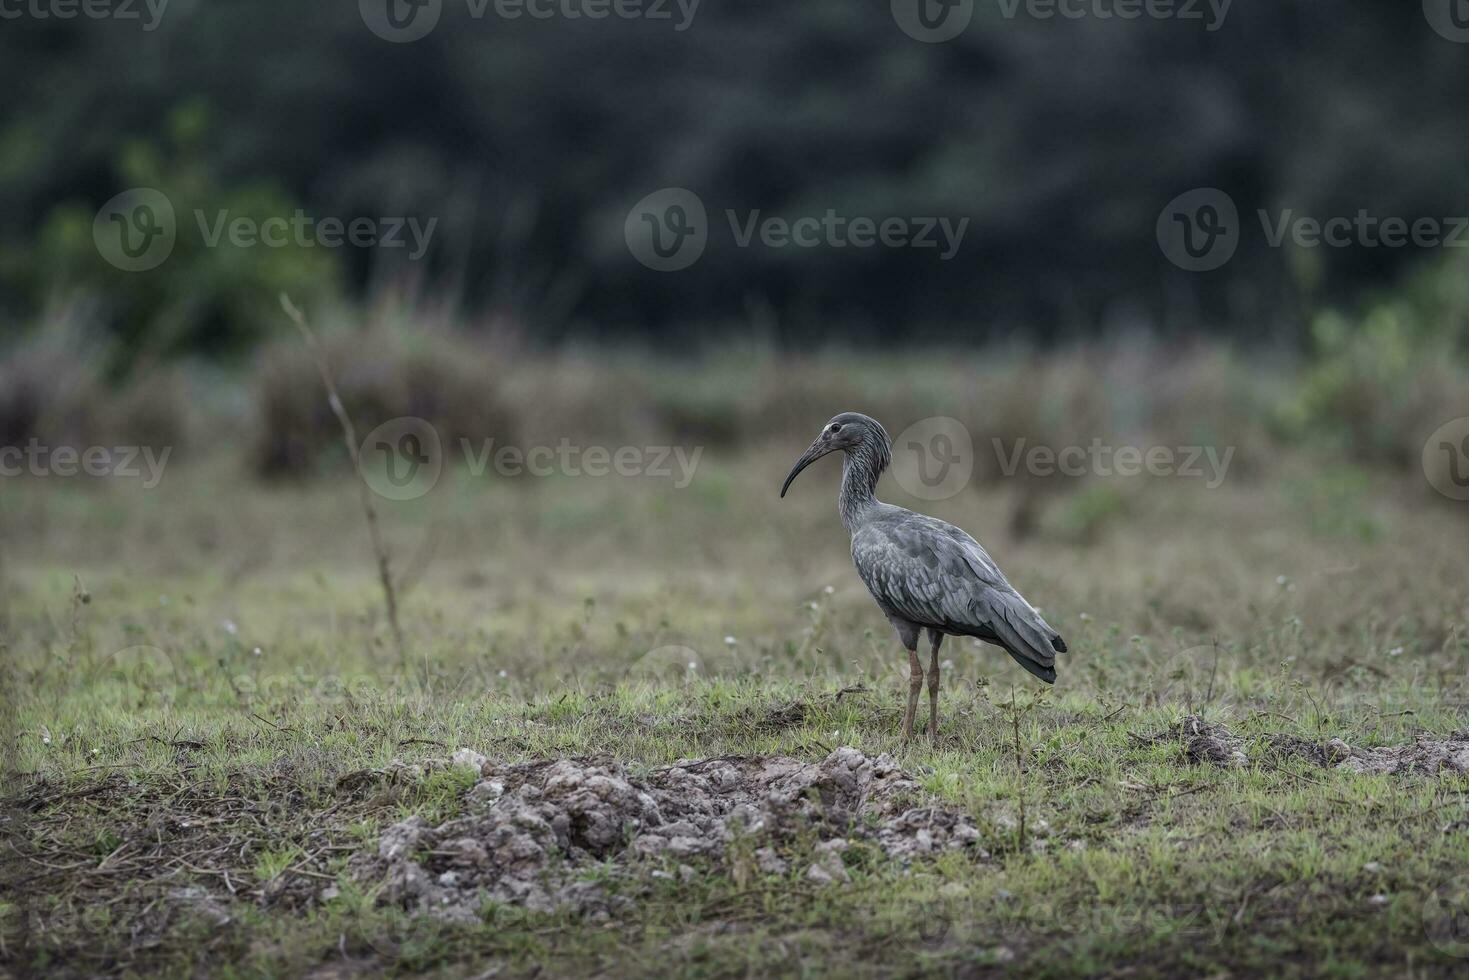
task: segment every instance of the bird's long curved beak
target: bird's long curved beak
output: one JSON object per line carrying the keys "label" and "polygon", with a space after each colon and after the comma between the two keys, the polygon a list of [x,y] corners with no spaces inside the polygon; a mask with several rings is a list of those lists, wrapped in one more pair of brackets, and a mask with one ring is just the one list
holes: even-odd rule
{"label": "bird's long curved beak", "polygon": [[832,452],[833,448],[817,442],[811,445],[796,462],[786,478],[779,496],[784,497],[789,487],[802,470],[816,460]]}

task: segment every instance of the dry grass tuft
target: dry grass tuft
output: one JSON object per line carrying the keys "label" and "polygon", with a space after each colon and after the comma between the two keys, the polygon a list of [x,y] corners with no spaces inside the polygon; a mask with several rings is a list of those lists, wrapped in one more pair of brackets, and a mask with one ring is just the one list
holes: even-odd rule
{"label": "dry grass tuft", "polygon": [[33,438],[43,445],[76,447],[134,445],[179,447],[192,441],[189,385],[183,371],[176,366],[161,366],[142,376],[114,380],[108,377],[109,351],[82,309],[71,307],[54,311],[39,326],[0,351],[0,446],[26,446]]}

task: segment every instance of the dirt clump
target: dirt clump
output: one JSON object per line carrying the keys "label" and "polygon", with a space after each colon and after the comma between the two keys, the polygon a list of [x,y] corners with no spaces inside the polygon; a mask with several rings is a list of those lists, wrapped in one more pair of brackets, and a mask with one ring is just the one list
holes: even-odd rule
{"label": "dirt clump", "polygon": [[436,827],[417,816],[384,829],[375,850],[354,857],[351,868],[359,878],[382,883],[382,898],[413,910],[450,918],[474,918],[481,898],[544,910],[570,905],[596,917],[612,913],[626,897],[610,895],[600,882],[578,880],[579,870],[598,862],[622,869],[638,861],[677,862],[698,859],[724,866],[743,858],[764,873],[796,872],[820,886],[849,879],[842,855],[855,841],[867,842],[899,862],[952,849],[966,849],[981,855],[978,832],[966,813],[935,804],[889,756],[870,757],[844,746],[817,763],[781,757],[730,757],[681,762],[639,776],[610,760],[564,759],[501,767],[484,763],[480,781],[465,795],[466,813]]}
{"label": "dirt clump", "polygon": [[1290,734],[1280,733],[1266,736],[1266,756],[1274,761],[1300,758],[1322,767],[1334,766],[1351,757],[1352,748],[1339,738],[1333,738],[1326,742],[1316,742]]}
{"label": "dirt clump", "polygon": [[1454,733],[1443,739],[1426,734],[1418,734],[1412,743],[1399,746],[1353,747],[1336,737],[1322,744],[1286,736],[1273,736],[1271,748],[1276,754],[1306,758],[1323,767],[1331,767],[1357,773],[1380,774],[1452,775],[1469,773],[1469,733]]}
{"label": "dirt clump", "polygon": [[1147,736],[1134,734],[1133,738],[1142,744],[1154,744],[1162,742],[1179,743],[1189,761],[1198,764],[1207,763],[1223,767],[1242,767],[1248,764],[1248,758],[1243,750],[1244,741],[1223,726],[1209,722],[1196,715],[1189,715],[1164,732]]}

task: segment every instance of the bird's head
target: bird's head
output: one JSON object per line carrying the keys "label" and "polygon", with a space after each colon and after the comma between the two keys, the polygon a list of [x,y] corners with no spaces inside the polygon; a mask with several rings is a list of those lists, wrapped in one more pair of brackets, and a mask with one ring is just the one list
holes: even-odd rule
{"label": "bird's head", "polygon": [[884,428],[874,419],[856,412],[846,412],[836,416],[829,421],[791,469],[781,489],[781,497],[784,497],[790,485],[801,471],[817,459],[839,450],[849,453],[870,456],[874,469],[878,472],[885,468],[890,457],[890,440]]}

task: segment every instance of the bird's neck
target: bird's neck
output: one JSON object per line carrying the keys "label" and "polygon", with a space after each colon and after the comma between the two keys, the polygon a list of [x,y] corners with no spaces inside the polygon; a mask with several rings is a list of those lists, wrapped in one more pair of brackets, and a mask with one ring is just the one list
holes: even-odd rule
{"label": "bird's neck", "polygon": [[879,478],[889,463],[889,454],[885,448],[866,443],[844,452],[843,476],[839,493],[839,508],[843,524],[849,532],[854,532],[877,501],[875,491]]}

